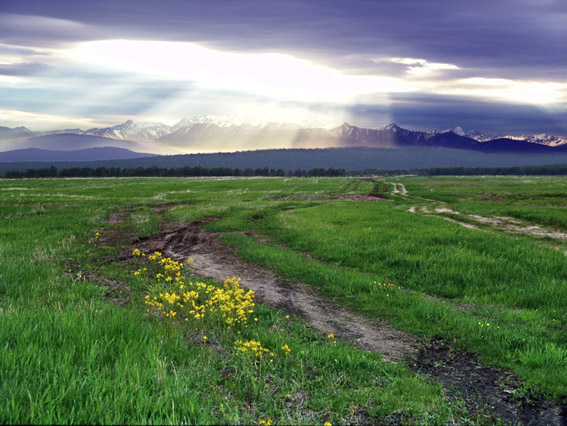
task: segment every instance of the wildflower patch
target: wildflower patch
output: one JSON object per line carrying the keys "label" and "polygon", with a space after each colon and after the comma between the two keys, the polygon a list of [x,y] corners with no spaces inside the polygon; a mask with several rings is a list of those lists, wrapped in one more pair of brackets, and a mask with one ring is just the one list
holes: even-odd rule
{"label": "wildflower patch", "polygon": [[182,272],[184,268],[190,271],[193,260],[189,258],[184,267],[182,263],[163,256],[159,251],[146,255],[136,248],[131,255],[140,258],[146,258],[149,263],[148,267],[139,268],[133,275],[137,276],[143,272],[148,272],[153,275],[149,293],[145,295],[145,303],[148,308],[148,312],[154,312],[161,316],[168,318],[180,317],[187,321],[194,321],[201,322],[205,320],[221,323],[228,327],[246,327],[250,316],[254,311],[254,291],[243,289],[240,285],[240,278],[233,277],[225,280],[221,287],[198,281],[189,280]]}

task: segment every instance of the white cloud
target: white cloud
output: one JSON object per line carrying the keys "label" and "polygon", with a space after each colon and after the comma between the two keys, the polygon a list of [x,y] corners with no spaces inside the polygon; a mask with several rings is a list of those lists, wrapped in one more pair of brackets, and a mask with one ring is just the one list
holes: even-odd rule
{"label": "white cloud", "polygon": [[492,78],[474,77],[465,79],[456,80],[440,87],[438,93],[461,96],[467,96],[478,97],[509,102],[532,104],[551,104],[566,101],[567,83],[532,81],[514,80],[499,78]]}
{"label": "white cloud", "polygon": [[389,93],[416,90],[413,86],[396,77],[372,75],[346,75],[335,69],[323,66],[285,54],[275,53],[238,53],[209,49],[193,43],[178,42],[126,40],[107,40],[83,43],[63,53],[69,60],[91,64],[95,66],[140,73],[172,79],[185,79],[196,83],[198,87],[205,89],[238,91],[267,96],[278,99],[293,100],[346,101],[359,94],[381,92]]}
{"label": "white cloud", "polygon": [[395,57],[393,58],[389,58],[390,62],[406,65],[410,65],[407,68],[407,73],[417,76],[426,76],[432,74],[437,71],[444,70],[457,70],[461,68],[456,65],[447,63],[441,63],[429,62],[425,59],[407,58],[399,58]]}
{"label": "white cloud", "polygon": [[86,117],[82,117],[70,114],[71,115],[49,114],[18,110],[0,109],[0,121],[6,125],[15,127],[23,125],[30,126],[30,130],[54,130],[53,124],[56,123],[61,128],[65,127],[69,128],[74,127],[79,127],[85,129],[94,127],[105,126],[111,123],[115,123],[120,120],[125,121],[128,117]]}

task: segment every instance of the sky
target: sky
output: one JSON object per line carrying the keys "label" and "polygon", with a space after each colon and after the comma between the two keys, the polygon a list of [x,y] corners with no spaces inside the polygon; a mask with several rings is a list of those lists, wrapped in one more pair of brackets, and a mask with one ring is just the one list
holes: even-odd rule
{"label": "sky", "polygon": [[0,0],[0,126],[14,127],[23,125],[33,130],[106,127],[131,119],[163,122],[170,125],[188,116],[219,115],[255,122],[276,121],[330,127],[344,122],[375,129],[391,122],[415,130],[443,130],[457,126],[492,133],[516,134],[533,133],[567,134],[567,1],[561,0],[377,0],[370,1],[226,0],[193,1],[189,0]]}

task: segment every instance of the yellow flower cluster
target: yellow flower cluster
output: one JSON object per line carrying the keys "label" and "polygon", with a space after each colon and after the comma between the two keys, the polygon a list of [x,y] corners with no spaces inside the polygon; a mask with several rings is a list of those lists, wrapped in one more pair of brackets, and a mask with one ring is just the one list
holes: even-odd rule
{"label": "yellow flower cluster", "polygon": [[335,337],[333,333],[331,333],[327,336],[329,340],[328,341],[331,346],[336,346],[336,342]]}
{"label": "yellow flower cluster", "polygon": [[[169,258],[164,258],[160,252],[154,252],[146,257],[156,265],[159,271],[155,276],[159,287],[163,291],[153,296],[146,295],[145,302],[148,307],[156,310],[169,318],[173,318],[178,314],[186,320],[202,320],[206,317],[218,318],[229,327],[246,325],[248,321],[248,316],[253,313],[254,301],[254,293],[251,289],[247,291],[240,287],[240,279],[235,277],[226,280],[221,288],[201,282],[188,281],[181,271],[183,263],[175,261]],[[137,248],[132,254],[136,256],[143,256]],[[193,262],[191,258],[185,263],[190,267]],[[133,274],[138,275],[141,269]]]}
{"label": "yellow flower cluster", "polygon": [[396,289],[400,289],[401,287],[391,283],[382,283],[374,281],[374,285],[378,288],[388,289],[391,288]]}
{"label": "yellow flower cluster", "polygon": [[147,268],[143,267],[145,268],[140,268],[136,271],[134,272],[134,276],[139,276],[142,272],[143,271],[147,271]]}
{"label": "yellow flower cluster", "polygon": [[[239,340],[235,341],[234,349],[241,353],[247,354],[249,353],[257,357],[262,357],[268,353],[272,358],[274,354],[268,349],[262,346],[260,342],[256,340],[252,339],[247,341]],[[269,361],[272,362],[272,360]]]}
{"label": "yellow flower cluster", "polygon": [[259,425],[270,426],[272,425],[272,421],[271,418],[267,418],[269,419],[263,419],[259,420]]}
{"label": "yellow flower cluster", "polygon": [[281,348],[281,349],[286,355],[290,353],[291,352],[291,348],[286,344],[284,344]]}
{"label": "yellow flower cluster", "polygon": [[[481,327],[485,327],[489,328],[491,326],[489,322],[478,322],[478,325]],[[500,327],[498,326],[495,328],[500,329]]]}
{"label": "yellow flower cluster", "polygon": [[183,264],[179,262],[175,261],[169,258],[163,258],[159,260],[159,264],[163,266],[164,269],[167,274],[174,274],[180,271],[183,266]]}
{"label": "yellow flower cluster", "polygon": [[89,244],[93,244],[96,245],[98,241],[101,236],[101,234],[100,232],[96,232],[94,235],[94,239],[90,239],[86,242]]}
{"label": "yellow flower cluster", "polygon": [[148,257],[148,259],[152,261],[156,260],[160,260],[162,256],[163,255],[159,252],[157,251],[153,251],[155,252],[151,254]]}
{"label": "yellow flower cluster", "polygon": [[222,288],[216,288],[212,293],[211,297],[208,302],[211,311],[214,312],[218,309],[222,313],[222,317],[228,326],[239,325],[246,325],[249,314],[253,313],[254,301],[254,291],[250,290],[246,291],[240,287],[240,278],[233,277],[225,280]]}

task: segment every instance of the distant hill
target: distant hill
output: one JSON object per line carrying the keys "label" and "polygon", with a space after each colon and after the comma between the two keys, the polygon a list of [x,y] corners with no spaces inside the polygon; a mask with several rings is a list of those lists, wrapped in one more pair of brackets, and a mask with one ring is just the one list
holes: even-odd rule
{"label": "distant hill", "polygon": [[567,153],[567,146],[563,145],[555,147],[543,144],[534,143],[523,140],[518,140],[507,138],[499,138],[480,143],[474,148],[477,150],[488,153],[502,152],[515,153],[556,153],[563,152]]}
{"label": "distant hill", "polygon": [[96,148],[90,148],[72,151],[60,151],[31,148],[0,152],[0,162],[54,162],[58,161],[75,162],[100,161],[115,160],[136,159],[155,156],[155,154],[151,154],[134,152],[124,148],[106,147],[98,147]]}
{"label": "distant hill", "polygon": [[68,133],[58,134],[39,136],[16,142],[0,143],[0,151],[34,148],[49,150],[64,151],[74,151],[91,148],[110,147],[128,149],[134,151],[143,151],[143,146],[139,143],[130,141],[110,139],[101,137],[86,135],[80,135]]}
{"label": "distant hill", "polygon": [[271,168],[289,170],[321,168],[343,168],[348,171],[371,169],[391,170],[460,167],[504,167],[567,164],[567,152],[563,151],[526,154],[512,154],[505,152],[486,153],[475,151],[434,147],[412,147],[394,149],[368,148],[291,149],[249,151],[230,153],[175,155],[123,160],[77,162],[72,163],[51,161],[39,163],[35,162],[0,163],[0,172],[11,170],[24,171],[29,168],[48,167],[54,164],[57,168],[78,167],[109,167],[130,168],[155,166],[165,168],[193,167],[200,166],[210,168],[214,167],[247,168]]}
{"label": "distant hill", "polygon": [[25,139],[34,136],[34,132],[31,131],[25,127],[21,127],[11,128],[0,126],[0,141],[8,141]]}

